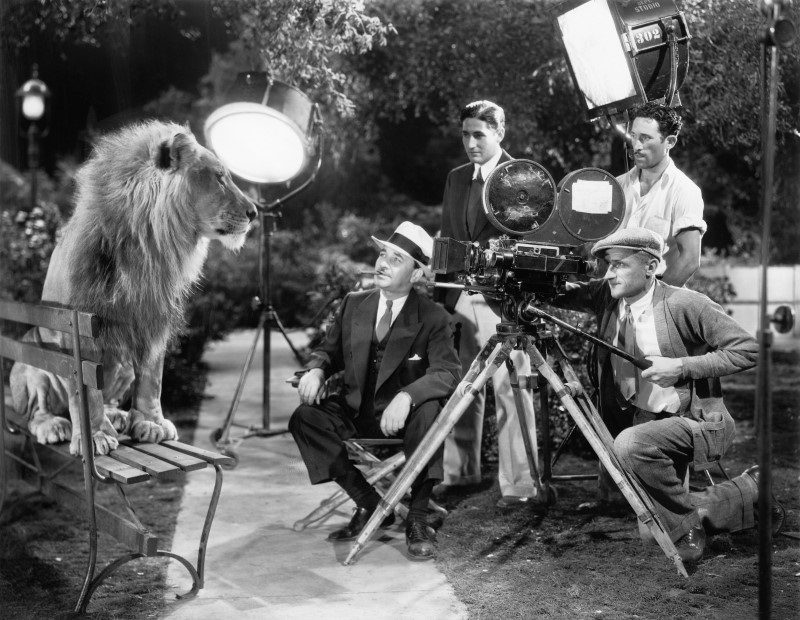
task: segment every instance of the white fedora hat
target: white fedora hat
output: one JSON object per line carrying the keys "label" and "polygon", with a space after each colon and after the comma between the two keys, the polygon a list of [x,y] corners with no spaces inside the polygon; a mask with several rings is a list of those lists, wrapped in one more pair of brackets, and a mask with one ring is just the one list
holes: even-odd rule
{"label": "white fedora hat", "polygon": [[426,267],[429,263],[432,255],[433,247],[433,241],[430,235],[421,227],[408,221],[403,221],[395,230],[388,240],[381,240],[371,235],[372,240],[381,248],[387,246],[404,254],[410,257],[420,265]]}

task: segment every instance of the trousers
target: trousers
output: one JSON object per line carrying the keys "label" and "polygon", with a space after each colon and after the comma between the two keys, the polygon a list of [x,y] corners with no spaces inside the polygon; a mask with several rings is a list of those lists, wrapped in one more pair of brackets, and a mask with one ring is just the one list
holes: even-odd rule
{"label": "trousers", "polygon": [[[369,438],[385,438],[379,427],[380,418],[376,416],[358,415],[344,403],[343,399],[336,397],[322,400],[319,405],[300,405],[291,416],[288,426],[306,466],[312,485],[330,481],[346,473],[350,467],[348,456],[343,441],[354,437]],[[410,413],[400,435],[403,440],[403,450],[407,457],[412,454],[436,419],[440,409],[439,401],[429,401],[422,404]],[[417,478],[418,480],[431,479],[442,480],[442,448],[439,448]]]}
{"label": "trousers", "polygon": [[652,499],[659,516],[673,541],[677,541],[692,528],[702,523],[710,531],[733,532],[754,526],[754,507],[757,497],[757,487],[750,475],[742,475],[696,492],[690,492],[684,483],[688,467],[696,457],[695,435],[693,431],[694,420],[673,416],[635,425],[624,430],[615,438],[614,449],[621,461],[630,468]]}
{"label": "trousers", "polygon": [[[537,492],[531,475],[507,368],[503,364],[492,377],[497,417],[498,467],[498,481],[502,496],[536,497]],[[485,392],[481,392],[461,417],[445,441],[444,452],[444,484],[457,485],[478,483],[481,479],[481,465],[480,460],[485,400]],[[462,293],[456,306],[454,321],[461,323],[459,354],[463,373],[467,372],[472,362],[482,347],[496,331],[496,326],[501,320],[489,306],[482,295],[469,295]],[[530,361],[524,352],[515,350],[510,354],[518,375],[530,374]],[[538,453],[535,420],[532,416],[528,423],[534,459],[538,459]],[[533,399],[530,391],[523,390],[521,395],[533,412]]]}

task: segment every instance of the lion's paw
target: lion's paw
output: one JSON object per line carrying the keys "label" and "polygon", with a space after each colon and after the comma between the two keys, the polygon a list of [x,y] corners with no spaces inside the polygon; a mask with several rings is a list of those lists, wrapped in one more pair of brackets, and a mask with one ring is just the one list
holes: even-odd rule
{"label": "lion's paw", "polygon": [[30,432],[36,439],[38,443],[45,444],[55,444],[69,439],[72,433],[72,428],[71,421],[67,418],[46,414],[37,413],[30,421],[28,427]]}
{"label": "lion's paw", "polygon": [[[103,431],[96,431],[92,436],[95,455],[105,455],[117,448],[119,444],[117,438]],[[82,436],[78,433],[73,436],[71,441],[69,450],[71,455],[78,456],[82,454]]]}
{"label": "lion's paw", "polygon": [[177,430],[172,422],[163,418],[159,420],[148,419],[146,415],[138,410],[132,409],[130,431],[133,438],[141,442],[158,443],[165,440],[170,440],[177,439]]}
{"label": "lion's paw", "polygon": [[117,433],[123,433],[127,432],[130,416],[129,412],[108,405],[104,405],[104,412],[107,418]]}

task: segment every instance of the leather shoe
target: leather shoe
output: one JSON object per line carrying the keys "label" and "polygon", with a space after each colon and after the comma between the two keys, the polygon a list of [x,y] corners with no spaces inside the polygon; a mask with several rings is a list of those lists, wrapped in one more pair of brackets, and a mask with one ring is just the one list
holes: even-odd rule
{"label": "leather shoe", "polygon": [[413,558],[422,559],[429,559],[434,557],[435,553],[435,549],[434,545],[435,539],[435,535],[432,530],[425,521],[415,519],[407,521],[406,528],[406,541],[409,555]]}
{"label": "leather shoe", "polygon": [[[356,539],[372,515],[374,511],[366,508],[357,507],[354,512],[353,516],[347,526],[333,531],[328,535],[327,540],[332,541],[347,541]],[[395,516],[392,512],[382,521],[379,527],[384,528],[391,526],[395,520]]]}
{"label": "leather shoe", "polygon": [[[785,509],[773,494],[771,505],[771,529],[773,535],[778,534],[781,530],[785,521],[786,513]],[[759,466],[755,465],[742,472],[747,475],[752,479],[756,486],[757,491],[755,497],[754,504],[756,523],[758,522],[758,495],[760,476]]]}
{"label": "leather shoe", "polygon": [[675,543],[679,556],[684,562],[691,563],[697,562],[702,558],[706,543],[706,534],[702,524],[694,527],[686,534]]}

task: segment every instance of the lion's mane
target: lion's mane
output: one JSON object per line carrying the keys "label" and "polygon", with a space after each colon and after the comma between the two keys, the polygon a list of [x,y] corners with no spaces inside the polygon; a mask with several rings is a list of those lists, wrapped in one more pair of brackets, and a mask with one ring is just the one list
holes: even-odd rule
{"label": "lion's mane", "polygon": [[170,156],[164,145],[176,134],[188,134],[187,129],[176,124],[153,121],[130,126],[97,142],[92,155],[77,175],[76,210],[63,231],[63,250],[59,259],[69,263],[69,298],[58,300],[79,309],[97,314],[102,318],[101,347],[121,357],[132,358],[134,364],[140,364],[182,324],[185,298],[200,275],[209,240],[197,234],[195,202],[197,188],[193,187],[192,175],[178,174],[162,161]]}

